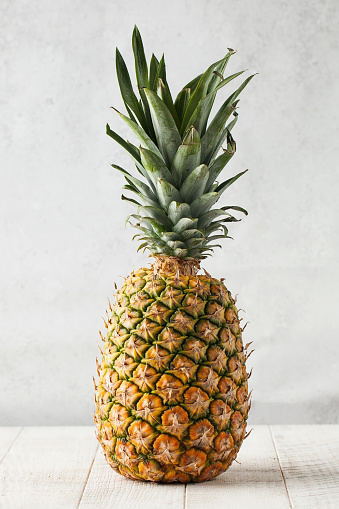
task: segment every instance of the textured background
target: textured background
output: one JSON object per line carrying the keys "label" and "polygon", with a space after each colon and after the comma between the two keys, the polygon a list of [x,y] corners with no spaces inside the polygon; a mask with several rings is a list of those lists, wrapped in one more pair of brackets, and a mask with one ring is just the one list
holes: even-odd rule
{"label": "textured background", "polygon": [[[226,170],[230,176],[248,167],[250,171],[228,190],[228,201],[248,208],[251,214],[241,223],[233,225],[230,233],[236,240],[224,241],[224,249],[203,264],[215,277],[223,277],[250,322],[245,332],[245,341],[254,340],[255,352],[248,361],[254,368],[251,384],[254,400],[249,423],[294,423],[339,422],[338,262],[337,201],[338,179],[338,35],[339,9],[337,0],[183,1],[160,2],[156,1],[52,0],[1,0],[1,105],[0,128],[1,163],[0,364],[0,424],[88,424],[92,422],[94,360],[107,296],[112,294],[114,280],[120,285],[123,275],[150,262],[146,255],[136,254],[136,243],[130,244],[134,230],[124,228],[124,217],[131,211],[128,204],[120,202],[122,178],[110,168],[110,161],[131,168],[128,157],[105,134],[106,121],[127,136],[127,131],[108,106],[122,107],[114,70],[114,51],[117,44],[132,69],[131,34],[135,22],[140,28],[148,56],[165,52],[170,85],[174,92],[226,52],[227,45],[239,49],[228,69],[232,72],[245,68],[259,73],[241,96],[239,121],[234,131],[238,152]],[[219,102],[232,89],[220,93]]]}

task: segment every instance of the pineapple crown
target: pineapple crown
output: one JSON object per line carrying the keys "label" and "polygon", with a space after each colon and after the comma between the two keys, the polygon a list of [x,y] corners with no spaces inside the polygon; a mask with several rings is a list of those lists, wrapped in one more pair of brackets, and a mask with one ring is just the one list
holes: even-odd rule
{"label": "pineapple crown", "polygon": [[227,63],[235,51],[229,48],[225,57],[209,66],[207,70],[188,83],[173,101],[167,80],[164,56],[159,61],[153,53],[148,67],[139,30],[135,26],[132,39],[137,86],[140,99],[135,94],[127,67],[121,53],[116,48],[116,71],[121,93],[128,115],[123,114],[113,108],[126,123],[139,141],[139,147],[123,139],[107,125],[107,134],[117,142],[129,153],[139,174],[137,178],[119,166],[112,163],[113,168],[123,173],[127,183],[123,188],[135,194],[136,199],[122,195],[122,199],[132,203],[137,209],[137,213],[128,216],[127,221],[141,232],[133,237],[142,241],[138,249],[149,249],[153,254],[169,256],[187,260],[206,258],[216,245],[215,240],[229,237],[226,223],[238,221],[230,212],[235,210],[247,215],[247,211],[241,207],[232,205],[214,207],[223,192],[231,186],[246,170],[220,183],[215,181],[236,150],[236,144],[230,133],[238,118],[237,107],[239,95],[254,75],[247,78],[224,102],[212,120],[208,121],[217,92],[227,84],[245,71],[241,71],[227,77],[223,76]]}

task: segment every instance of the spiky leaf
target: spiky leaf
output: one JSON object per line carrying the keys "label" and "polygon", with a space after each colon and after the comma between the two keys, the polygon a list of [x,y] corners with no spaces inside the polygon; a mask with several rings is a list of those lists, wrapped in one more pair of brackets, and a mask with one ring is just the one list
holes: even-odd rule
{"label": "spiky leaf", "polygon": [[158,195],[160,203],[165,210],[167,210],[171,202],[181,200],[180,192],[169,182],[163,179],[159,178],[157,181],[157,187]]}
{"label": "spiky leaf", "polygon": [[161,99],[167,107],[171,114],[175,122],[178,129],[180,129],[180,123],[179,118],[175,109],[170,91],[168,87],[163,81],[160,77],[158,80],[157,89],[157,94]]}
{"label": "spiky leaf", "polygon": [[147,89],[144,90],[150,110],[153,124],[157,141],[157,143],[167,165],[171,166],[172,161],[177,150],[181,143],[181,138],[174,120],[169,110],[162,100],[153,92]]}
{"label": "spiky leaf", "polygon": [[227,150],[217,158],[209,168],[209,178],[206,185],[206,189],[208,192],[215,181],[218,177],[218,176],[225,166],[233,156],[236,150],[236,145],[230,133],[228,131],[227,135],[228,139],[227,146]]}
{"label": "spiky leaf", "polygon": [[139,89],[149,86],[148,77],[148,68],[144,50],[143,44],[140,33],[137,27],[135,26],[133,31],[132,40],[132,46],[134,55],[135,63],[135,67],[137,82]]}
{"label": "spiky leaf", "polygon": [[144,130],[148,129],[147,123],[143,109],[141,108],[137,98],[134,92],[128,70],[124,60],[121,54],[116,47],[116,70],[120,89],[122,97],[127,107],[128,107],[133,111],[140,123]]}
{"label": "spiky leaf", "polygon": [[127,142],[122,138],[116,132],[112,130],[108,124],[106,124],[106,134],[108,135],[118,143],[135,159],[139,161],[140,161],[140,157],[138,149],[131,144]]}
{"label": "spiky leaf", "polygon": [[143,165],[155,186],[156,186],[159,178],[164,179],[173,184],[173,179],[171,174],[164,162],[163,159],[156,154],[152,151],[140,147],[141,161]]}
{"label": "spiky leaf", "polygon": [[250,82],[254,75],[252,75],[245,80],[240,86],[223,104],[219,110],[210,124],[201,140],[202,150],[202,162],[208,164],[211,158],[215,151],[218,142],[221,135],[223,131],[227,120],[231,114],[234,110],[234,106],[233,104],[236,99],[241,92],[246,86]]}
{"label": "spiky leaf", "polygon": [[194,219],[185,217],[182,217],[173,227],[174,232],[182,233],[196,227],[198,222],[198,219]]}
{"label": "spiky leaf", "polygon": [[178,223],[179,220],[183,218],[188,218],[192,217],[191,214],[191,210],[189,205],[185,203],[181,203],[176,201],[174,201],[170,203],[170,204],[167,212],[170,219],[174,224]]}
{"label": "spiky leaf", "polygon": [[111,164],[112,167],[116,169],[122,173],[128,181],[132,182],[136,188],[138,192],[142,193],[154,201],[157,202],[157,197],[146,184],[142,182],[134,177],[128,172],[119,166],[114,164]]}
{"label": "spiky leaf", "polygon": [[220,193],[221,194],[231,185],[239,178],[245,173],[249,170],[245,170],[245,171],[239,173],[235,176],[225,181],[216,188],[216,192]]}
{"label": "spiky leaf", "polygon": [[198,131],[192,126],[188,131],[182,143],[179,147],[174,157],[171,168],[172,173],[176,183],[179,186],[196,167],[200,164],[201,152],[201,146],[200,137]]}
{"label": "spiky leaf", "polygon": [[207,193],[201,196],[195,200],[194,201],[190,206],[191,212],[193,217],[199,217],[205,212],[209,210],[216,202],[219,198],[221,193],[217,192],[210,192],[212,193]]}
{"label": "spiky leaf", "polygon": [[120,117],[130,128],[143,146],[147,148],[156,154],[161,158],[163,158],[158,148],[155,144],[151,139],[141,127],[126,116],[114,108],[113,109],[117,112]]}
{"label": "spiky leaf", "polygon": [[156,83],[156,79],[157,71],[159,65],[159,61],[157,59],[153,53],[150,61],[149,78],[149,85],[151,90],[155,90],[154,89]]}
{"label": "spiky leaf", "polygon": [[203,194],[205,189],[206,184],[209,177],[209,168],[205,165],[200,165],[192,171],[185,180],[180,187],[180,191],[182,198],[185,202],[190,203]]}

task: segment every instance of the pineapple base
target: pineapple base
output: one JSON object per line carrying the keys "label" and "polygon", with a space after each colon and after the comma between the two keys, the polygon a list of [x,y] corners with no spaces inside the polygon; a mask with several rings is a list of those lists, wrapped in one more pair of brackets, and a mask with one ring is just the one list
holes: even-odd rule
{"label": "pineapple base", "polygon": [[173,263],[157,262],[150,269],[144,268],[130,274],[117,292],[115,305],[108,311],[107,332],[101,365],[98,370],[99,378],[95,396],[96,408],[94,419],[97,429],[97,437],[102,447],[107,462],[115,471],[131,479],[163,483],[178,482],[186,483],[210,480],[228,469],[235,458],[244,439],[250,402],[248,391],[248,375],[245,365],[246,358],[238,312],[233,298],[222,282],[207,275],[196,275],[197,270],[192,270],[186,275],[188,265],[181,263],[173,269]]}

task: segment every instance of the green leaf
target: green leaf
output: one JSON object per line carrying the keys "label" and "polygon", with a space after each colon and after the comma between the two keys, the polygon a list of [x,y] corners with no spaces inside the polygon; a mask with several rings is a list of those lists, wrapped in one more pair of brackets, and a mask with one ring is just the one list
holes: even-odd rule
{"label": "green leaf", "polygon": [[228,99],[224,102],[228,102],[228,104],[233,104],[242,91],[252,79],[256,74],[254,74],[245,79],[244,81],[234,93],[230,95]]}
{"label": "green leaf", "polygon": [[228,230],[226,226],[226,225],[223,224],[222,227],[223,230],[225,235],[228,237]]}
{"label": "green leaf", "polygon": [[156,234],[153,232],[152,236],[146,237],[142,237],[138,240],[147,240],[149,245],[154,246],[152,245],[162,246],[166,246],[166,242],[162,240],[155,236]]}
{"label": "green leaf", "polygon": [[245,71],[241,71],[236,73],[221,81],[220,78],[218,78],[221,82],[212,92],[208,93],[205,97],[200,100],[190,119],[189,124],[194,125],[199,132],[202,137],[205,133],[208,120],[215,98],[217,91],[219,90],[233,79],[243,73]]}
{"label": "green leaf", "polygon": [[127,196],[122,195],[121,198],[123,201],[127,201],[133,204],[134,205],[139,206],[137,207],[141,206],[141,204],[135,200],[131,198],[125,197]]}
{"label": "green leaf", "polygon": [[147,130],[147,124],[144,112],[140,106],[137,98],[134,92],[128,70],[124,60],[117,47],[116,50],[116,70],[120,89],[122,97],[126,105],[133,111],[140,123],[143,129]]}
{"label": "green leaf", "polygon": [[[206,96],[208,85],[214,69],[219,62],[215,62],[202,74],[197,84],[191,92],[191,96],[185,111],[182,122],[180,132],[182,136],[185,133],[190,124],[190,120],[199,102],[202,98]],[[184,88],[192,88],[189,86],[192,82]]]}
{"label": "green leaf", "polygon": [[181,197],[179,191],[169,182],[163,179],[159,178],[156,185],[159,199],[161,205],[166,211],[172,201],[180,201]]}
{"label": "green leaf", "polygon": [[157,90],[157,94],[165,104],[170,112],[173,118],[178,129],[180,129],[180,122],[176,111],[174,107],[173,101],[168,86],[164,84],[163,80],[160,77],[158,80]]}
{"label": "green leaf", "polygon": [[108,124],[106,124],[106,134],[108,135],[118,143],[135,159],[140,162],[140,157],[138,149],[131,144],[127,142],[116,133],[112,130]]}
{"label": "green leaf", "polygon": [[150,216],[158,221],[163,224],[165,228],[171,229],[173,228],[173,224],[163,210],[157,207],[149,206],[142,206],[141,209],[142,210],[146,212],[146,214],[150,215]]}
{"label": "green leaf", "polygon": [[239,206],[225,206],[221,208],[224,210],[228,210],[230,209],[242,212],[247,216],[248,214],[247,210],[246,210],[243,208]]}
{"label": "green leaf", "polygon": [[166,84],[167,84],[166,73],[166,68],[165,63],[164,54],[163,54],[159,63],[158,66],[156,74],[154,83],[153,88],[149,87],[149,88],[155,92],[157,87],[158,81],[160,78]]}
{"label": "green leaf", "polygon": [[203,256],[201,251],[202,250],[194,248],[196,249],[190,249],[189,252],[189,256],[192,258],[203,259],[207,257],[208,256]]}
{"label": "green leaf", "polygon": [[124,102],[125,106],[126,109],[130,118],[133,122],[137,123],[137,120],[134,115],[132,111],[126,102]]}
{"label": "green leaf", "polygon": [[219,139],[215,145],[214,150],[214,151],[210,157],[209,165],[210,167],[213,163],[219,152],[222,147],[223,144],[227,138],[227,136],[229,133],[227,126],[223,131]]}
{"label": "green leaf", "polygon": [[152,248],[155,245],[162,247],[160,248],[167,246],[167,243],[161,239],[156,238],[152,238],[150,242],[151,242]]}
{"label": "green leaf", "polygon": [[148,75],[148,68],[144,50],[142,39],[139,30],[135,25],[133,32],[132,39],[132,46],[134,55],[136,76],[139,89],[149,86]]}
{"label": "green leaf", "polygon": [[190,99],[191,94],[191,90],[188,88],[184,88],[178,95],[175,101],[174,106],[175,108],[181,125],[187,106]]}
{"label": "green leaf", "polygon": [[168,215],[171,221],[175,224],[182,218],[187,218],[191,217],[191,210],[189,205],[185,203],[179,203],[176,201],[172,201],[174,202],[171,202],[168,208]]}
{"label": "green leaf", "polygon": [[166,164],[170,167],[175,154],[181,143],[181,138],[173,118],[169,110],[162,100],[153,92],[145,88],[144,91],[147,99],[151,114],[154,129],[157,141],[160,151],[163,155]]}
{"label": "green leaf", "polygon": [[151,225],[155,233],[160,236],[165,231],[165,227],[164,226],[161,222],[156,220],[156,219],[148,217],[143,217],[142,220],[143,223],[147,223]]}
{"label": "green leaf", "polygon": [[[222,133],[215,147],[214,153],[211,156],[209,165],[213,164],[214,161],[217,156],[219,151],[223,144],[228,139],[230,132],[236,123],[238,118],[238,115],[236,111],[234,111],[233,114],[235,117],[232,121],[227,124]],[[232,106],[234,106],[240,101],[235,101]],[[232,151],[232,149],[228,147],[228,150]],[[235,146],[235,143],[233,139],[234,144]]]}
{"label": "green leaf", "polygon": [[171,231],[173,232],[166,232],[162,233],[162,237],[161,237],[167,244],[168,242],[169,241],[182,241],[181,236],[175,232]]}
{"label": "green leaf", "polygon": [[156,189],[154,184],[147,171],[140,162],[135,159],[133,159],[135,164],[138,171],[148,182],[151,189],[154,193],[156,193]]}
{"label": "green leaf", "polygon": [[[143,194],[141,194],[138,190],[132,183],[133,182],[129,182],[129,185],[124,185],[123,188],[124,189],[128,190],[135,193],[140,200],[148,206],[157,207],[159,206],[158,200],[155,201],[151,199],[147,196]],[[126,176],[126,178],[128,182],[128,178]]]}
{"label": "green leaf", "polygon": [[186,246],[191,249],[196,248],[202,248],[206,243],[206,239],[204,238],[192,238],[187,240],[186,241]]}
{"label": "green leaf", "polygon": [[209,168],[205,165],[200,165],[191,172],[180,187],[180,191],[182,198],[185,202],[190,203],[203,194],[205,189],[206,184],[209,177]]}
{"label": "green leaf", "polygon": [[[200,238],[205,236],[197,229],[195,228],[191,228],[193,229],[188,229],[182,232],[181,235],[184,240],[192,238]],[[193,221],[197,223],[197,219],[196,219]]]}
{"label": "green leaf", "polygon": [[150,189],[147,185],[134,177],[129,173],[125,170],[119,166],[114,164],[111,164],[111,166],[121,172],[129,182],[130,180],[140,193],[144,193],[147,197],[156,202],[157,202],[157,197]]}
{"label": "green leaf", "polygon": [[209,164],[211,158],[215,151],[227,120],[235,108],[233,103],[241,92],[255,75],[252,75],[245,80],[240,86],[223,104],[210,124],[201,140],[202,148],[202,162]]}
{"label": "green leaf", "polygon": [[[130,223],[132,227],[133,227],[141,231],[148,237],[154,235],[154,232],[150,225],[144,227],[139,224],[140,223],[133,225],[135,224]],[[132,241],[133,240],[138,237],[140,238],[144,238],[146,237],[141,237],[141,234],[137,234],[133,237]]]}
{"label": "green leaf", "polygon": [[171,183],[173,182],[172,175],[165,164],[162,158],[160,157],[152,151],[140,147],[141,161],[143,165],[155,186],[156,186],[159,178],[164,179]]}
{"label": "green leaf", "polygon": [[225,166],[233,156],[236,151],[236,144],[229,132],[227,135],[227,150],[222,154],[218,157],[216,159],[210,167],[209,170],[209,178],[206,185],[206,190],[209,191],[214,182]]}
{"label": "green leaf", "polygon": [[[189,123],[194,111],[198,105],[199,101],[206,96],[208,88],[211,78],[213,74],[213,70],[227,58],[227,54],[224,58],[212,64],[205,72],[201,77],[192,95],[186,109],[182,123],[181,128],[181,134],[185,133],[190,124]],[[192,88],[187,86],[184,88]]]}
{"label": "green leaf", "polygon": [[132,217],[137,219],[139,222],[141,218],[138,214],[132,214],[128,215],[125,221],[125,229],[127,225],[127,223],[131,225],[132,227],[136,227],[135,226],[134,224],[130,222],[130,218]]}
{"label": "green leaf", "polygon": [[216,202],[220,197],[220,193],[218,192],[213,192],[211,193],[207,193],[201,196],[195,200],[194,201],[190,206],[191,211],[193,217],[199,217],[205,212],[209,210]]}
{"label": "green leaf", "polygon": [[208,237],[207,240],[206,244],[210,244],[209,243],[222,238],[226,238],[229,237],[225,234],[219,234],[221,235],[216,235]]}
{"label": "green leaf", "polygon": [[182,233],[189,229],[196,228],[198,221],[197,219],[193,219],[185,217],[183,217],[173,226],[173,230],[178,233]]}
{"label": "green leaf", "polygon": [[204,233],[205,237],[207,237],[212,233],[219,230],[223,229],[226,235],[228,232],[228,231],[225,225],[223,225],[222,220],[217,220],[219,221],[212,221],[208,227],[204,229]]}
{"label": "green leaf", "polygon": [[203,73],[201,73],[193,79],[188,83],[186,84],[184,88],[186,89],[190,89],[192,94],[194,92],[203,75]]}
{"label": "green leaf", "polygon": [[173,250],[169,247],[166,245],[164,246],[158,247],[152,246],[152,251],[159,254],[166,254],[170,256],[174,255],[173,254]]}
{"label": "green leaf", "polygon": [[156,154],[161,158],[163,158],[158,148],[155,144],[142,128],[137,124],[114,108],[113,109],[117,112],[120,117],[130,128],[139,140],[142,145]]}
{"label": "green leaf", "polygon": [[208,119],[210,112],[212,108],[216,93],[208,95],[200,100],[189,121],[187,125],[193,125],[197,130],[202,137],[205,131]]}
{"label": "green leaf", "polygon": [[137,252],[139,252],[142,248],[146,248],[148,246],[148,242],[146,242],[142,243],[142,244],[138,246]]}
{"label": "green leaf", "polygon": [[137,188],[131,184],[127,185],[125,185],[121,188],[127,190],[128,190],[135,193],[139,195]]}
{"label": "green leaf", "polygon": [[141,163],[139,150],[133,145],[129,142],[122,139],[118,134],[111,130],[107,123],[106,129],[106,133],[116,141],[128,151],[133,160],[135,164],[137,169],[142,176],[146,178],[149,183],[152,190],[155,191],[155,187],[147,172]]}
{"label": "green leaf", "polygon": [[222,222],[240,222],[241,220],[242,219],[238,219],[232,216],[222,219]]}
{"label": "green leaf", "polygon": [[235,125],[238,119],[238,114],[235,110],[233,113],[234,118],[226,127],[226,128],[228,131],[230,133]]}
{"label": "green leaf", "polygon": [[174,249],[173,255],[178,258],[184,259],[183,258],[187,257],[188,253],[188,251],[187,249],[183,249],[177,248],[178,249]]}
{"label": "green leaf", "polygon": [[136,25],[133,32],[132,40],[133,54],[134,52],[135,67],[137,82],[141,98],[141,100],[145,110],[145,115],[148,128],[146,130],[147,134],[155,141],[155,136],[151,119],[149,108],[144,91],[144,87],[149,87],[148,72],[148,68],[143,45],[141,37]]}
{"label": "green leaf", "polygon": [[220,193],[221,194],[232,184],[241,176],[249,170],[245,170],[245,171],[239,173],[235,176],[225,181],[217,187],[216,192]]}
{"label": "green leaf", "polygon": [[204,229],[205,228],[210,225],[212,221],[221,216],[229,215],[231,214],[226,213],[225,210],[221,209],[214,209],[207,212],[206,212],[200,216],[198,224],[198,228]]}
{"label": "green leaf", "polygon": [[157,73],[158,65],[159,67],[159,62],[153,53],[151,59],[150,63],[149,80],[149,85],[151,90],[154,90],[155,82]]}
{"label": "green leaf", "polygon": [[[166,68],[165,64],[164,55],[162,55],[160,62],[156,61],[158,64],[155,74],[153,85],[149,87],[152,91],[156,91],[157,84],[160,77],[166,85],[167,84],[166,77]],[[147,120],[149,124],[150,128],[150,135],[154,142],[156,141],[156,137],[151,116],[150,108],[148,102],[144,89],[141,89],[140,92],[142,100],[146,113]]]}
{"label": "green leaf", "polygon": [[219,84],[214,88],[214,92],[217,92],[227,84],[245,72],[245,70],[244,70],[233,74],[221,80]]}
{"label": "green leaf", "polygon": [[192,126],[188,131],[182,143],[179,147],[175,155],[172,163],[171,170],[177,186],[180,186],[182,181],[184,181],[191,172],[200,164],[201,148],[200,136],[197,130]]}
{"label": "green leaf", "polygon": [[[202,249],[201,248],[201,252],[209,251],[213,251],[213,248],[220,247],[218,248],[222,248],[222,246],[220,245],[210,245],[212,246],[207,247],[209,248],[205,247]],[[230,238],[232,237],[227,237]]]}
{"label": "green leaf", "polygon": [[185,249],[187,244],[181,241],[169,241],[168,240],[167,245],[173,249]]}
{"label": "green leaf", "polygon": [[209,83],[208,88],[208,93],[209,93],[213,92],[223,78],[222,77],[223,74],[231,56],[237,52],[233,50],[229,48],[228,47],[228,52],[225,57],[221,62],[215,69]]}
{"label": "green leaf", "polygon": [[207,186],[206,188],[206,192],[209,191],[207,192],[211,192],[215,191],[219,184],[219,182],[215,181],[217,182],[214,182],[207,190]]}

